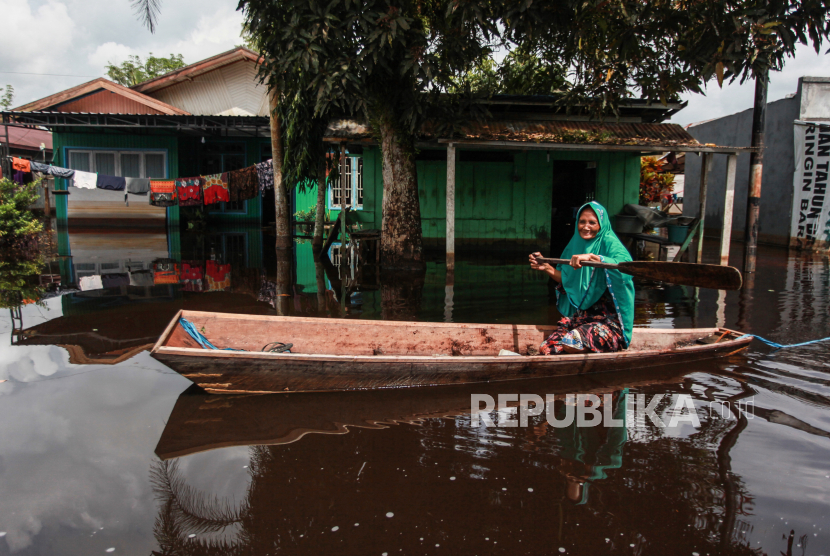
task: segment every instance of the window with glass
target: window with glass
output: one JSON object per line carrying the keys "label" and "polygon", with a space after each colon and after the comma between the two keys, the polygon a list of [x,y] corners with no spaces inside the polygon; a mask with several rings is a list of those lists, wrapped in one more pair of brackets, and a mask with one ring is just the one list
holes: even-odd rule
{"label": "window with glass", "polygon": [[358,210],[363,208],[363,159],[360,157],[347,157],[345,160],[345,173],[341,173],[341,178],[337,186],[330,187],[330,193],[329,198],[330,208],[338,209],[342,206],[343,183],[345,182],[345,196],[346,206]]}
{"label": "window with glass", "polygon": [[69,168],[76,170],[114,176],[142,178],[167,178],[167,172],[166,151],[114,151],[73,149],[68,151],[68,160]]}

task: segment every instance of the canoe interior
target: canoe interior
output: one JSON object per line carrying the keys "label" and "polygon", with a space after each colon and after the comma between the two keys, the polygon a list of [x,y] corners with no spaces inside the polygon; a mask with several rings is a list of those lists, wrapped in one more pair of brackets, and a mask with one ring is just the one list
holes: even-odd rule
{"label": "canoe interior", "polygon": [[[401,322],[246,315],[183,311],[181,315],[192,323],[217,349],[232,348],[259,353],[265,345],[272,342],[293,343],[292,353],[307,354],[327,354],[361,356],[497,356],[502,348],[527,356],[529,348],[535,350],[555,328],[548,325],[519,325]],[[695,340],[718,332],[717,328],[692,329],[635,329],[631,346],[627,352],[673,350],[693,344]],[[177,317],[156,345],[156,349],[162,346],[170,348],[200,348],[199,344],[179,325]],[[724,340],[734,339],[733,333],[726,336]]]}

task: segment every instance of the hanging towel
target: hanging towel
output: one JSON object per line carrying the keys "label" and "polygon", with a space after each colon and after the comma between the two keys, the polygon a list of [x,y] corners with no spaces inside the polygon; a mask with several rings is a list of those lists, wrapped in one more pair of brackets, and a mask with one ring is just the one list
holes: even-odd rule
{"label": "hanging towel", "polygon": [[255,165],[257,172],[259,184],[259,188],[261,192],[265,191],[267,189],[274,189],[274,176],[272,160],[270,159]]}
{"label": "hanging towel", "polygon": [[75,187],[89,189],[96,189],[97,178],[97,174],[93,173],[85,172],[76,170],[73,177],[73,181],[71,185]]}
{"label": "hanging towel", "polygon": [[94,290],[103,289],[102,280],[101,275],[93,275],[79,278],[79,286],[82,291],[87,291]]}
{"label": "hanging towel", "polygon": [[12,160],[12,165],[13,169],[22,172],[26,173],[31,172],[30,162],[29,160],[13,157]]}
{"label": "hanging towel", "polygon": [[230,201],[228,186],[228,180],[227,173],[215,174],[202,177],[203,181],[203,190],[204,204],[206,205]]}
{"label": "hanging towel", "polygon": [[147,194],[150,190],[150,178],[125,178],[126,182],[126,188],[128,193],[133,194]]}
{"label": "hanging towel", "polygon": [[97,178],[96,185],[97,188],[101,189],[117,191],[123,191],[126,187],[126,180],[122,177],[99,174]]}
{"label": "hanging towel", "polygon": [[129,276],[129,285],[133,286],[144,287],[153,286],[154,284],[153,276],[152,271],[148,270],[143,270],[141,271],[131,272]]}
{"label": "hanging towel", "polygon": [[130,284],[130,278],[128,273],[117,273],[115,274],[106,274],[101,276],[102,284],[104,288],[112,288]]}
{"label": "hanging towel", "polygon": [[197,176],[192,178],[186,178],[175,180],[180,206],[202,206],[202,180]]}
{"label": "hanging towel", "polygon": [[33,176],[31,172],[25,172],[18,170],[14,170],[12,176],[14,182],[21,185],[30,183],[35,180],[33,180]]}
{"label": "hanging towel", "polygon": [[153,266],[153,272],[154,284],[179,284],[179,268],[177,263],[166,260],[163,262],[155,262]]}
{"label": "hanging towel", "polygon": [[175,182],[172,180],[150,180],[150,185],[149,204],[154,206],[163,207],[170,207],[178,204]]}
{"label": "hanging towel", "polygon": [[228,176],[230,196],[230,201],[240,201],[255,198],[259,191],[259,180],[255,166],[251,166],[244,169],[228,172]]}
{"label": "hanging towel", "polygon": [[205,275],[207,283],[206,291],[220,291],[228,289],[231,287],[231,264],[218,264],[213,261],[207,261],[206,266]]}
{"label": "hanging towel", "polygon": [[58,167],[51,165],[34,161],[31,161],[30,165],[33,172],[39,172],[44,174],[62,178],[71,178],[75,175],[75,170]]}

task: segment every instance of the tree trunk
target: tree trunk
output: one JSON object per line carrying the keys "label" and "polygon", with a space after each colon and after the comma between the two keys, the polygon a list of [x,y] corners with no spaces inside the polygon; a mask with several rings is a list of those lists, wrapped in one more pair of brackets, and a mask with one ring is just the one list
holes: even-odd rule
{"label": "tree trunk", "polygon": [[317,193],[316,216],[312,242],[312,249],[315,255],[319,253],[323,247],[324,239],[325,210],[325,197],[327,192],[325,170],[325,160],[323,160],[318,167]]}
{"label": "tree trunk", "polygon": [[282,179],[282,169],[283,153],[280,123],[277,109],[278,105],[278,91],[273,87],[269,93],[270,127],[274,181],[276,222],[276,249],[287,249],[291,245],[290,206],[290,199]]}
{"label": "tree trunk", "polygon": [[388,118],[381,118],[379,129],[381,140],[383,186],[381,252],[383,266],[395,268],[424,268],[422,246],[422,231],[414,147],[409,138],[398,132]]}

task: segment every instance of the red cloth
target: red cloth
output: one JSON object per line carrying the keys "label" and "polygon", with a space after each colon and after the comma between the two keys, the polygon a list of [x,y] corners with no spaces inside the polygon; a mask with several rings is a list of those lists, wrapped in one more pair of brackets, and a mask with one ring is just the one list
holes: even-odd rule
{"label": "red cloth", "polygon": [[187,178],[175,180],[180,206],[202,206],[202,179],[198,177],[193,178]]}
{"label": "red cloth", "polygon": [[31,166],[29,160],[13,157],[12,160],[12,165],[13,169],[22,172],[27,173],[31,172]]}
{"label": "red cloth", "polygon": [[228,187],[228,173],[202,176],[204,192],[204,204],[206,205],[221,202],[230,202],[230,197]]}

